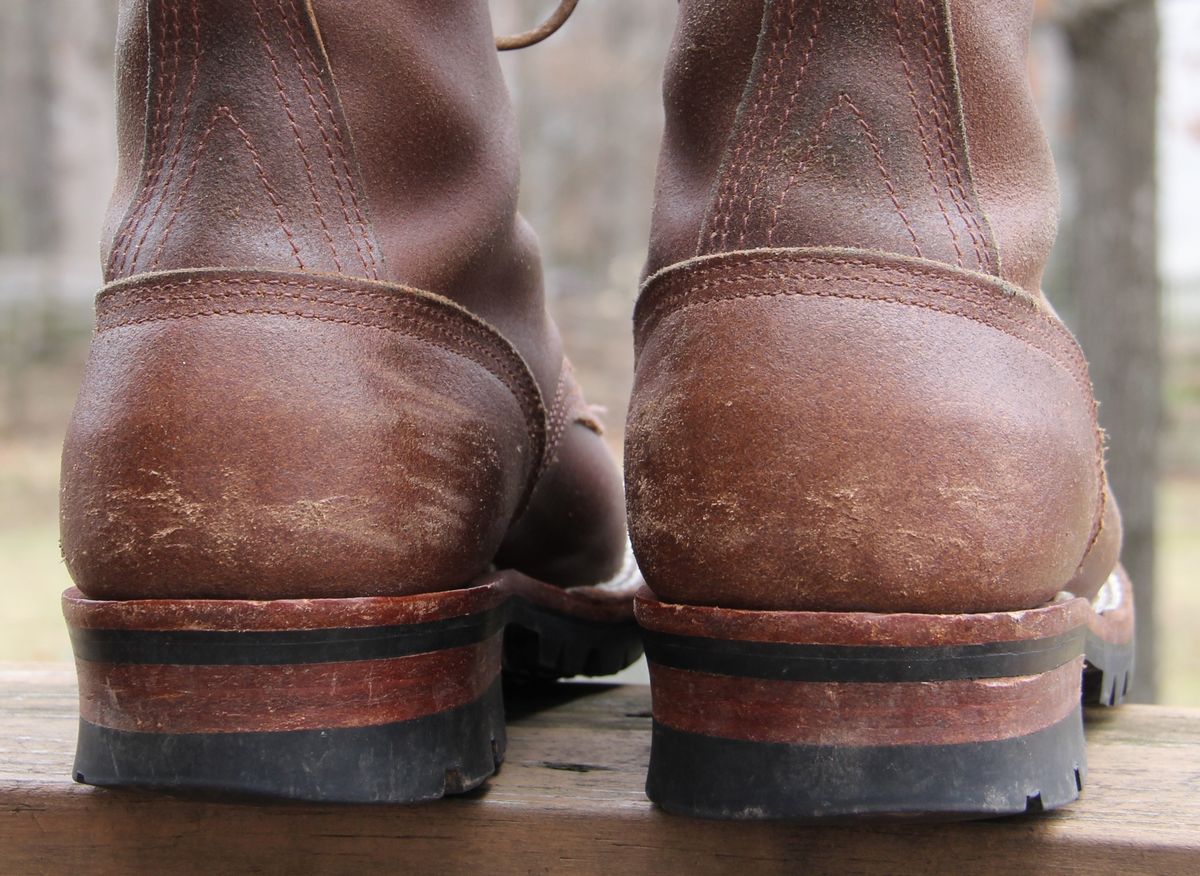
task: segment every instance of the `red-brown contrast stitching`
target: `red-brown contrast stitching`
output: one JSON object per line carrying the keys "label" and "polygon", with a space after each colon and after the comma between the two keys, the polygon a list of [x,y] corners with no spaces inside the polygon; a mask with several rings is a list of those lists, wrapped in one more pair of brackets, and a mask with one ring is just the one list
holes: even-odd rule
{"label": "red-brown contrast stitching", "polygon": [[185,200],[200,160],[206,148],[209,139],[219,119],[225,117],[240,135],[245,146],[250,154],[260,180],[274,208],[278,222],[289,243],[298,266],[302,270],[306,268],[294,236],[286,220],[281,200],[269,180],[259,154],[250,137],[230,108],[223,105],[217,107],[200,139],[177,200],[176,207],[164,232],[162,243],[163,248],[171,234],[175,219],[180,207]]}
{"label": "red-brown contrast stitching", "polygon": [[[978,212],[972,205],[971,198],[967,191],[966,174],[961,164],[957,149],[952,151],[951,156],[956,186],[959,195],[967,205],[968,217],[971,224],[978,233],[982,248],[982,267],[989,273],[992,265],[991,254],[988,245],[988,233],[984,228]],[[957,111],[951,108],[949,97],[950,88],[946,80],[944,71],[940,65],[937,69],[937,76],[940,83],[946,135],[953,140],[955,136],[951,120],[958,117]],[[939,53],[943,52],[942,36],[940,28],[937,32],[937,44]]]}
{"label": "red-brown contrast stitching", "polygon": [[349,158],[349,150],[329,91],[326,87],[325,80],[312,49],[307,40],[301,40],[308,58],[310,67],[318,84],[318,88],[337,143],[342,173],[344,176],[356,222],[363,241],[366,246],[370,264],[371,279],[378,279],[378,258],[356,189],[355,176],[352,170]]}
{"label": "red-brown contrast stitching", "polygon": [[[385,326],[372,322],[344,317],[335,317],[323,314],[292,309],[259,307],[246,308],[226,307],[186,313],[147,316],[111,322],[104,325],[100,333],[124,327],[160,322],[166,322],[211,316],[238,316],[261,315],[291,317],[351,326],[377,329],[404,335],[423,342],[470,361],[486,370],[512,391],[504,376],[495,372],[485,363],[480,362],[462,352],[439,343],[415,331],[409,331],[397,326]],[[371,314],[383,313],[376,310],[360,307],[352,308]],[[480,349],[475,345],[465,341],[463,346],[473,350]]]}
{"label": "red-brown contrast stitching", "polygon": [[809,159],[819,145],[827,128],[831,123],[840,105],[840,100],[830,105],[824,114],[803,156],[793,169],[772,211],[772,216],[767,230],[766,239],[769,247],[772,243],[775,231],[778,225],[780,213],[792,189],[801,176],[807,169]]}
{"label": "red-brown contrast stitching", "polygon": [[[760,165],[759,172],[746,202],[739,238],[739,245],[744,245],[748,233],[753,203],[757,199],[759,190],[766,179],[771,163],[787,130],[787,125],[795,108],[802,85],[820,29],[822,10],[822,0],[817,0],[812,9],[813,18],[809,34],[809,39],[803,55],[799,70],[793,83],[787,104],[776,133]],[[793,2],[789,22],[789,41],[796,28],[796,6]]]}
{"label": "red-brown contrast stitching", "polygon": [[[890,273],[922,282],[915,284],[896,279],[872,277],[871,284],[922,292],[934,292],[942,297],[963,302],[1024,328],[1050,343],[1069,349],[1072,365],[1067,369],[1090,395],[1086,363],[1076,341],[1061,323],[1031,305],[1026,306],[1026,315],[1035,321],[1023,321],[1013,312],[999,307],[1001,301],[991,300],[998,292],[985,284],[968,277],[954,278],[966,288],[986,298],[977,298],[957,291],[928,286],[930,282],[942,284],[947,278],[905,265],[881,265],[868,261],[845,257],[817,258],[759,255],[722,260],[721,268],[741,267],[749,271],[697,282],[688,282],[691,271],[660,279],[662,291],[650,298],[651,286],[642,294],[649,308],[643,312],[640,302],[636,318],[639,337],[648,334],[662,317],[670,313],[705,303],[704,299],[689,301],[698,292],[727,286],[734,282],[780,282],[794,279],[815,282],[846,281],[846,276],[795,273],[806,268],[841,267],[869,271],[873,274]],[[801,294],[831,297],[859,298],[865,300],[891,300],[866,294],[779,291],[770,288],[765,293],[741,297],[760,297]],[[946,310],[948,314],[969,317],[955,310]]]}
{"label": "red-brown contrast stitching", "polygon": [[[181,155],[182,147],[191,113],[203,53],[200,41],[200,22],[197,6],[192,3],[192,28],[195,51],[193,58],[191,77],[185,98],[166,180],[163,185],[160,199],[156,205],[154,214],[146,226],[128,267],[136,267],[140,250],[157,218],[174,182]],[[167,235],[164,235],[157,244],[151,268],[157,268],[166,245]],[[182,194],[177,201],[168,220],[166,228],[170,230],[183,203]]]}
{"label": "red-brown contrast stitching", "polygon": [[[1074,365],[1055,354],[1051,348],[1038,345],[1008,328],[1028,329],[1036,339],[1049,342],[1051,337],[1048,333],[984,303],[939,289],[899,281],[875,278],[871,286],[922,292],[936,291],[940,295],[975,306],[1003,324],[998,325],[985,319],[937,303],[916,301],[885,293],[843,291],[819,289],[769,289],[688,301],[659,315],[660,319],[668,315],[674,316],[696,308],[725,302],[785,297],[811,297],[892,303],[925,309],[960,317],[989,327],[1022,341],[1060,366],[1081,388],[1090,391],[1090,387]],[[735,288],[738,284],[750,281],[780,283],[801,281],[814,283],[844,281],[845,277],[830,275],[823,276],[792,273],[762,273],[751,275],[735,275],[689,287],[689,292]]]}
{"label": "red-brown contrast stitching", "polygon": [[302,137],[301,131],[284,88],[278,63],[270,44],[270,39],[260,5],[259,0],[251,0],[257,21],[259,33],[272,70],[278,94],[292,129],[296,145],[304,166],[314,204],[316,214],[325,237],[338,273],[344,273],[332,235],[328,226],[320,197],[317,189],[313,167]]}
{"label": "red-brown contrast stitching", "polygon": [[[289,13],[282,0],[276,0],[280,16],[283,21],[294,59],[304,87],[308,103],[322,140],[326,154],[331,174],[337,193],[347,231],[368,276],[373,276],[372,269],[368,262],[351,221],[342,181],[336,166],[331,140],[316,102],[311,82],[302,60],[296,40],[296,30],[294,19]],[[296,8],[293,2],[290,6],[294,14]]]}
{"label": "red-brown contrast stitching", "polygon": [[[766,120],[766,114],[762,112],[764,100],[770,100],[767,83],[773,60],[777,57],[782,41],[785,51],[791,40],[791,31],[783,35],[783,5],[777,2],[773,9],[773,32],[771,49],[764,61],[756,89],[754,105],[739,138],[738,145],[729,163],[719,194],[717,206],[713,216],[713,225],[709,240],[710,247],[714,245],[720,234],[722,247],[728,239],[730,214],[738,193],[738,186],[743,168],[740,162],[748,147],[751,151]],[[771,95],[778,84],[787,57],[779,57],[779,70],[775,74]],[[791,0],[790,11],[794,19],[796,0]]]}
{"label": "red-brown contrast stitching", "polygon": [[[128,266],[126,259],[132,239],[140,222],[144,217],[164,163],[166,151],[164,142],[174,117],[174,99],[180,53],[176,50],[170,90],[167,94],[165,61],[167,44],[168,16],[166,0],[159,2],[157,53],[155,60],[156,73],[154,86],[155,96],[155,119],[147,147],[148,154],[152,157],[151,169],[143,186],[138,200],[125,221],[120,249],[115,246],[109,260],[107,273],[111,275],[114,270],[126,271]],[[161,114],[165,105],[167,114],[164,122]],[[178,23],[178,5],[174,10],[176,23]],[[180,41],[177,33],[175,40],[177,48]]]}
{"label": "red-brown contrast stitching", "polygon": [[[932,112],[936,123],[935,128],[938,135],[938,149],[950,194],[971,238],[979,268],[987,270],[989,262],[975,230],[978,226],[968,197],[962,186],[962,176],[954,143],[955,139],[953,130],[950,124],[951,111],[947,95],[947,88],[942,65],[936,63],[933,56],[942,57],[943,51],[938,23],[931,17],[927,0],[920,0],[924,30],[924,50],[930,97],[933,104]],[[935,81],[935,74],[941,84],[940,96]],[[960,185],[956,190],[955,177]],[[939,99],[943,110],[938,110]]]}
{"label": "red-brown contrast stitching", "polygon": [[868,141],[891,201],[912,241],[915,255],[920,259],[923,255],[914,227],[899,201],[895,187],[886,166],[880,145],[864,115],[844,91],[838,97],[836,101],[827,111],[804,156],[792,172],[787,183],[781,191],[780,196],[772,212],[772,219],[767,235],[768,244],[772,241],[779,214],[796,182],[807,168],[809,158],[816,149],[838,109],[844,106],[849,108],[856,118]]}
{"label": "red-brown contrast stitching", "polygon": [[[199,69],[199,36],[200,26],[198,13],[194,3],[192,9],[192,22],[193,36],[196,50],[193,54],[191,78],[188,91],[185,96],[182,113],[174,136],[174,145],[171,151],[171,158],[161,188],[159,197],[155,199],[153,212],[143,228],[133,252],[123,269],[126,273],[136,270],[142,249],[148,238],[160,215],[166,198],[174,182],[195,90]],[[178,72],[182,51],[182,27],[179,20],[178,2],[175,7],[175,21],[176,37],[173,50],[175,54],[175,67]],[[175,90],[174,81],[172,87],[172,103]]]}
{"label": "red-brown contrast stitching", "polygon": [[898,49],[907,84],[910,101],[916,121],[930,184],[951,238],[959,267],[964,267],[964,261],[958,233],[951,220],[937,183],[922,112],[917,100],[915,86],[907,51],[904,42],[900,12],[900,0],[893,0],[893,13]]}

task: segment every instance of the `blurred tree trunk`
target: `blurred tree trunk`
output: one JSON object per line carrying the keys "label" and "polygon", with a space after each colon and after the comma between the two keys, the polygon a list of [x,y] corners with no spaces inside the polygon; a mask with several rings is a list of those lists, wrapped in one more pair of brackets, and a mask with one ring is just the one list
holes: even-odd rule
{"label": "blurred tree trunk", "polygon": [[54,94],[50,42],[54,21],[40,12],[38,0],[9,1],[0,6],[0,129],[0,207],[0,253],[45,253],[53,250],[57,240],[58,223],[55,215],[53,157],[50,147],[53,141],[51,109]]}
{"label": "blurred tree trunk", "polygon": [[1156,153],[1158,22],[1154,0],[1062,0],[1060,10],[1073,60],[1073,113],[1076,125],[1071,147],[1078,188],[1076,213],[1067,240],[1075,329],[1088,358],[1101,407],[1101,418],[1109,436],[1108,466],[1112,488],[1123,513],[1125,532],[1123,560],[1136,586],[1139,637],[1134,697],[1149,702],[1156,697],[1154,622],[1154,545],[1158,442],[1161,413],[1161,305],[1157,266],[1155,163]]}

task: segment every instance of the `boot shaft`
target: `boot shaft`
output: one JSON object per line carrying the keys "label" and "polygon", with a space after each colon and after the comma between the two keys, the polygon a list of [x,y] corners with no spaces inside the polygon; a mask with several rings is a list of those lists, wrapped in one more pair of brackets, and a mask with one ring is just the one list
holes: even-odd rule
{"label": "boot shaft", "polygon": [[659,171],[659,189],[647,274],[696,255],[766,247],[853,247],[935,260],[1004,278],[1036,294],[1055,231],[1058,199],[1055,172],[1029,89],[1026,61],[1032,12],[1032,0],[990,3],[979,0],[774,0],[734,4],[692,0],[683,4],[665,84],[667,125]]}
{"label": "boot shaft", "polygon": [[519,174],[516,124],[497,58],[485,0],[448,5],[427,0],[379,0],[342,4],[321,0],[125,0],[120,11],[118,53],[119,172],[103,235],[106,278],[110,281],[149,271],[222,267],[312,271],[399,282],[449,297],[491,323],[516,344],[550,393],[558,377],[560,353],[546,326],[536,239],[516,211]]}

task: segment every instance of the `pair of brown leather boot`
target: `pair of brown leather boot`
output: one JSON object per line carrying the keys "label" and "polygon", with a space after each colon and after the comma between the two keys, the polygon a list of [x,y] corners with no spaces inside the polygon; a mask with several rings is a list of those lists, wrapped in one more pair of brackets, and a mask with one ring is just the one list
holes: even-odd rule
{"label": "pair of brown leather boot", "polygon": [[1105,482],[1102,435],[1082,353],[1040,292],[1040,274],[1056,229],[1057,185],[1024,70],[1032,0],[683,0],[666,77],[666,125],[646,279],[636,309],[637,366],[625,460],[631,556],[619,473],[576,384],[544,305],[535,237],[516,211],[518,145],[484,0],[123,0],[119,44],[120,171],[105,233],[106,274],[90,361],[63,453],[62,542],[76,587],[63,597],[80,678],[79,782],[216,789],[319,800],[416,802],[478,786],[504,755],[501,672],[540,677],[612,673],[648,652],[656,717],[647,792],[668,810],[721,817],[804,817],[869,813],[990,815],[1058,805],[1077,796],[1084,766],[1079,684],[1102,703],[1121,699],[1131,660],[1132,596],[1119,564],[1120,519]]}

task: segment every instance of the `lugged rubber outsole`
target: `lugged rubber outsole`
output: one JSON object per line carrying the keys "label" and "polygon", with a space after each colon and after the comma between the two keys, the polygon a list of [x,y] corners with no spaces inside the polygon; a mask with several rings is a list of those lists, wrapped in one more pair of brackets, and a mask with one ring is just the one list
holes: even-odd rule
{"label": "lugged rubber outsole", "polygon": [[739,611],[661,603],[643,588],[635,609],[643,628],[652,681],[654,725],[646,794],[668,812],[706,818],[819,820],[867,816],[942,819],[982,818],[1054,809],[1077,799],[1087,775],[1081,701],[1114,705],[1124,697],[1133,665],[1133,607],[1127,578],[1118,571],[1094,602],[1070,597],[1036,610],[978,615],[925,615]]}
{"label": "lugged rubber outsole", "polygon": [[508,571],[459,590],[414,596],[256,602],[233,600],[88,600],[72,589],[63,595],[80,681],[80,730],[74,774],[79,783],[333,802],[414,803],[472,790],[494,772],[505,754],[505,728],[501,673],[522,679],[616,672],[641,656],[640,635],[626,594],[592,589],[562,590]]}

